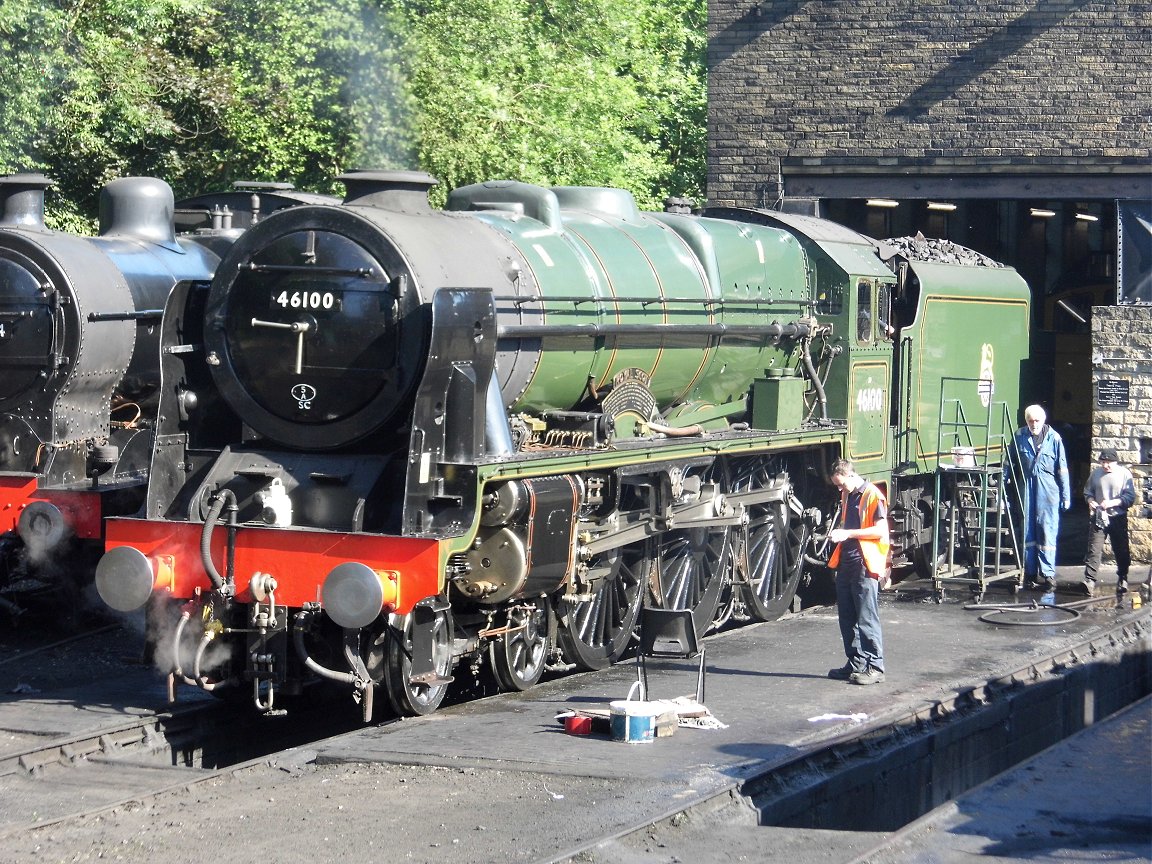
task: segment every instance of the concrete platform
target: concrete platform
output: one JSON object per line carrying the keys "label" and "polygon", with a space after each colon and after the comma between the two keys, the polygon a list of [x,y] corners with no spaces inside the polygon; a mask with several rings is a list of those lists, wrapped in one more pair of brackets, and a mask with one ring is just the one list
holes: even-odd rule
{"label": "concrete platform", "polygon": [[[818,609],[777,622],[738,629],[709,639],[706,705],[726,729],[678,729],[672,737],[645,744],[619,743],[604,735],[568,736],[555,718],[562,710],[605,706],[625,696],[636,675],[630,663],[596,674],[565,677],[516,696],[483,700],[318,744],[314,758],[319,765],[374,763],[441,767],[465,771],[525,772],[537,776],[547,793],[580,805],[578,815],[565,806],[567,821],[548,817],[560,808],[532,814],[540,832],[553,835],[557,848],[540,860],[629,861],[638,852],[621,839],[590,848],[580,843],[569,822],[574,818],[607,834],[626,832],[648,821],[659,827],[699,824],[675,815],[705,799],[743,801],[704,822],[708,847],[719,854],[727,841],[738,850],[750,828],[774,815],[791,828],[760,829],[751,843],[764,861],[783,854],[795,861],[847,861],[875,844],[877,836],[848,831],[805,833],[807,816],[826,827],[844,815],[800,787],[824,768],[819,760],[852,761],[854,750],[883,750],[892,739],[912,738],[933,726],[947,727],[963,714],[977,717],[975,733],[946,730],[947,748],[937,741],[919,762],[863,763],[841,790],[866,789],[880,802],[880,822],[867,807],[849,807],[860,819],[865,832],[892,831],[968,788],[1152,691],[1150,610],[1094,604],[1075,617],[1050,609],[1051,622],[1034,627],[982,622],[959,601],[937,602],[892,592],[881,598],[888,674],[884,684],[862,687],[828,679],[825,671],[843,662],[835,613]],[[695,691],[696,666],[692,661],[662,661],[648,666],[653,699],[688,695]],[[678,844],[664,835],[651,861],[695,860],[673,854]],[[818,837],[806,854],[804,836]],[[717,835],[717,819],[728,827]]]}

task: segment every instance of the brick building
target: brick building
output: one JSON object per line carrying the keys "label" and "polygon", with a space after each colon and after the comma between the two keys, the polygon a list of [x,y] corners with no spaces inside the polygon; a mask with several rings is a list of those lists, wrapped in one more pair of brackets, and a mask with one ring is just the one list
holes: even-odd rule
{"label": "brick building", "polygon": [[[1126,333],[1152,332],[1152,3],[1126,0],[1008,0],[964,3],[945,0],[709,0],[709,121],[708,196],[711,205],[773,207],[821,215],[878,238],[916,234],[947,238],[1017,267],[1034,291],[1034,379],[1024,383],[1028,401],[1041,402],[1067,433],[1077,478],[1083,478],[1101,441],[1118,448],[1127,463],[1151,463],[1152,371],[1147,364],[1103,360],[1115,356],[1117,311]],[[1099,403],[1099,382],[1128,382],[1128,407]],[[1091,310],[1121,304],[1101,317]]]}

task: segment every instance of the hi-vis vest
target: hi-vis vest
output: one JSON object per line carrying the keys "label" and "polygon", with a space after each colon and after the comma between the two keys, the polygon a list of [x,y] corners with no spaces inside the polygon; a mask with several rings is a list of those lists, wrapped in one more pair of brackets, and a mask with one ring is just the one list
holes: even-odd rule
{"label": "hi-vis vest", "polygon": [[[887,538],[880,541],[858,539],[866,569],[872,577],[879,578],[885,573],[890,544]],[[875,512],[883,496],[879,489],[867,481],[862,487],[859,506],[860,528],[869,528],[875,525]],[[839,527],[845,527],[847,511],[847,490],[841,494],[841,517]],[[828,561],[828,566],[833,569],[838,566],[840,553],[839,543]]]}

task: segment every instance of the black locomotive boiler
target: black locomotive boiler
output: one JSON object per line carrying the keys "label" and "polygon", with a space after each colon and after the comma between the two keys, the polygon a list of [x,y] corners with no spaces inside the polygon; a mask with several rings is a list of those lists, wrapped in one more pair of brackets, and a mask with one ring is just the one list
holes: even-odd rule
{"label": "black locomotive boiler", "polygon": [[152,604],[150,621],[173,680],[250,699],[263,711],[317,679],[347,686],[370,718],[377,687],[401,714],[435,710],[460,664],[487,664],[505,689],[530,688],[547,668],[599,668],[625,652],[642,605],[690,611],[698,633],[731,615],[768,621],[786,611],[796,592],[810,540],[834,496],[824,477],[831,460],[844,454],[887,488],[900,514],[894,540],[898,564],[929,544],[939,405],[949,376],[971,370],[971,381],[947,396],[975,416],[995,399],[1015,403],[1028,323],[1028,289],[1011,268],[955,266],[906,258],[885,264],[875,242],[828,222],[743,210],[717,217],[641,212],[623,190],[490,182],[453,191],[443,212],[426,202],[432,178],[415,172],[351,172],[343,203],[280,210],[247,231],[226,254],[210,284],[186,282],[170,293],[161,327],[162,384],[147,499],[140,515],[110,518],[95,583],[105,603],[124,612]]}
{"label": "black locomotive boiler", "polygon": [[[326,198],[287,190],[278,184],[262,184],[176,203],[169,185],[152,177],[120,178],[101,191],[99,237],[85,237],[45,228],[44,195],[51,182],[39,174],[0,176],[0,600],[10,613],[34,607],[71,620],[78,609],[77,596],[102,548],[104,516],[134,513],[142,505],[159,393],[159,323],[166,298],[176,283],[210,281],[221,255],[260,212]],[[34,603],[39,595],[61,602]],[[176,233],[177,214],[187,229]]]}

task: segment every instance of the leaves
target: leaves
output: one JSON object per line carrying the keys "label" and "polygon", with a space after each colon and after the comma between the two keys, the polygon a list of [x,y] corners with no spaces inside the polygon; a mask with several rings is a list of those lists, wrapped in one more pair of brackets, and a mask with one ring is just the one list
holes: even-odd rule
{"label": "leaves", "polygon": [[75,227],[93,216],[99,187],[116,176],[146,174],[164,177],[181,196],[223,187],[238,179],[291,180],[299,187],[334,192],[336,175],[350,168],[421,168],[439,177],[441,198],[454,186],[502,176],[550,185],[578,184],[623,186],[651,206],[668,194],[702,194],[705,118],[705,0],[327,0],[319,5],[277,0],[0,0],[0,172],[42,170],[58,182],[48,201],[51,220]]}
{"label": "leaves", "polygon": [[[443,180],[445,189],[498,176],[555,185],[608,185],[629,188],[643,204],[657,204],[670,192],[701,195],[705,114],[703,48],[704,3],[639,1],[628,5],[614,0],[399,0],[397,6],[406,21],[414,56],[410,85],[418,110],[416,123],[421,165]],[[685,145],[700,147],[694,162]],[[693,25],[700,26],[700,39],[692,43]]]}

